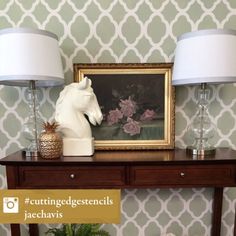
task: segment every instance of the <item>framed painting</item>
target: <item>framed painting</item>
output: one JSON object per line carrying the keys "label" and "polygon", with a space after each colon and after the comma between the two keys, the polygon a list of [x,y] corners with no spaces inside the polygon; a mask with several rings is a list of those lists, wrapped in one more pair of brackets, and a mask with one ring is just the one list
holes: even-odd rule
{"label": "framed painting", "polygon": [[93,88],[95,93],[103,115],[103,120],[101,125],[96,127],[92,126],[92,132],[95,139],[95,149],[109,150],[145,149],[174,149],[174,90],[171,84],[171,79],[172,63],[135,64],[114,64],[106,63],[104,64],[74,64],[74,81],[78,82],[85,77],[91,78]]}

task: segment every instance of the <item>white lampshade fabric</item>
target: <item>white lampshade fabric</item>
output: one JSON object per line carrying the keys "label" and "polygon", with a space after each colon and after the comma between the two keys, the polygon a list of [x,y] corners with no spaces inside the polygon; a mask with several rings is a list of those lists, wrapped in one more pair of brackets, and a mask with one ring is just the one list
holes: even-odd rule
{"label": "white lampshade fabric", "polygon": [[172,85],[181,85],[205,83],[219,83],[236,82],[236,30],[213,29],[208,30],[202,30],[183,34],[178,40],[175,55],[172,80]]}
{"label": "white lampshade fabric", "polygon": [[16,86],[28,86],[30,80],[34,80],[37,87],[43,87],[58,86],[64,84],[64,77],[61,58],[59,50],[58,39],[56,35],[50,32],[44,30],[25,28],[8,28],[6,29],[0,30],[0,84]]}

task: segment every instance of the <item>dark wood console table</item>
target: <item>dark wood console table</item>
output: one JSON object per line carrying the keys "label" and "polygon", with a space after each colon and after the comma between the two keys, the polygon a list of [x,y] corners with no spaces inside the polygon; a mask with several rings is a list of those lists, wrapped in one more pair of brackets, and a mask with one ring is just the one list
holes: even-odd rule
{"label": "dark wood console table", "polygon": [[[56,160],[44,160],[40,158],[28,159],[22,156],[21,152],[17,152],[0,160],[0,164],[6,166],[8,189],[41,189],[86,188],[161,188],[174,188],[179,187],[183,188],[202,187],[214,187],[214,195],[212,225],[211,236],[220,236],[223,192],[224,187],[236,187],[236,151],[221,148],[217,150],[216,155],[203,158],[193,159],[192,156],[187,156],[185,150],[157,151],[97,151],[93,157],[62,157]],[[20,230],[18,224],[11,224],[12,236],[20,236]],[[38,236],[38,229],[36,223],[29,226],[31,236]],[[236,230],[234,230],[234,236],[236,236]]]}

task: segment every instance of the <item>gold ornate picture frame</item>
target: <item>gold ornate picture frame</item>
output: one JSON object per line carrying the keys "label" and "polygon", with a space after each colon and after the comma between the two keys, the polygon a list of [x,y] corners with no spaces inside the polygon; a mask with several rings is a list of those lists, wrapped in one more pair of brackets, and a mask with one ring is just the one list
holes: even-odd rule
{"label": "gold ornate picture frame", "polygon": [[103,114],[103,120],[101,125],[96,127],[92,126],[92,132],[95,139],[95,150],[116,150],[149,149],[174,149],[174,90],[171,84],[172,76],[172,63],[151,63],[145,64],[137,63],[127,64],[123,63],[117,64],[104,63],[102,64],[73,64],[74,76],[74,81],[78,82],[87,76],[92,81],[92,85]]}

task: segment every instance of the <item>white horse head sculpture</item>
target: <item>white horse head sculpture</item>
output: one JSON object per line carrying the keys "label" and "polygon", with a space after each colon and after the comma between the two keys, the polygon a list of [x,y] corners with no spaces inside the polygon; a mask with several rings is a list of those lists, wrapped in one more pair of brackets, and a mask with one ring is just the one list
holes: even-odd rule
{"label": "white horse head sculpture", "polygon": [[60,130],[63,134],[65,138],[76,138],[80,139],[87,138],[91,138],[92,134],[89,122],[87,120],[84,116],[85,113],[88,116],[89,120],[93,125],[100,124],[102,120],[102,114],[95,95],[91,86],[91,80],[86,77],[78,83],[72,83],[64,88],[59,97],[56,103],[55,120],[60,124]]}

